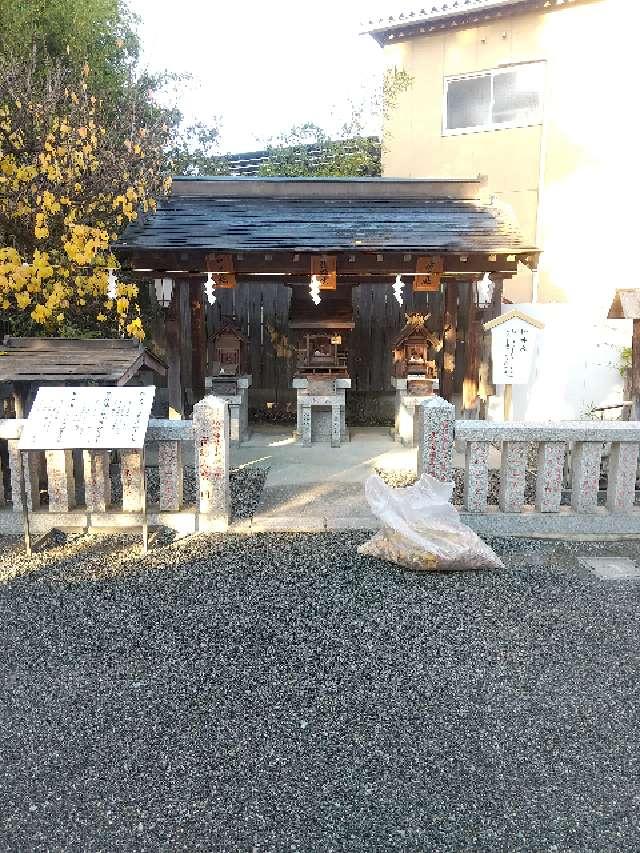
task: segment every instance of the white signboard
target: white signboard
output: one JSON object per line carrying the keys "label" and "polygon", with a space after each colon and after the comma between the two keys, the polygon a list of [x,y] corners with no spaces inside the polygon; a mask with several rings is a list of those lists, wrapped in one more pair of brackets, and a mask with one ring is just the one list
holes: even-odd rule
{"label": "white signboard", "polygon": [[527,384],[530,379],[534,356],[537,348],[538,328],[519,318],[513,318],[491,328],[492,359],[493,365],[492,380],[494,384],[505,384],[509,385]]}
{"label": "white signboard", "polygon": [[90,449],[134,449],[143,447],[155,391],[155,386],[139,387],[64,388],[60,387],[40,388],[23,430],[19,445],[20,450]]}

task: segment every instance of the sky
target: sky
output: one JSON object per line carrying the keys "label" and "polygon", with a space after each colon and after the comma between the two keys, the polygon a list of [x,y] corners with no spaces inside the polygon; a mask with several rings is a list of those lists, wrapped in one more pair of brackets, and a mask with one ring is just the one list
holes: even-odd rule
{"label": "sky", "polygon": [[[395,0],[320,0],[314,3],[286,0],[232,2],[228,0],[129,0],[139,17],[144,62],[150,69],[192,74],[193,79],[178,92],[166,95],[167,102],[177,101],[187,120],[213,123],[221,116],[221,152],[253,151],[295,124],[311,121],[333,132],[350,116],[349,99],[359,101],[382,79],[383,51],[371,37],[359,35],[363,23],[382,14],[396,14],[409,4]],[[368,130],[376,132],[375,121]]]}

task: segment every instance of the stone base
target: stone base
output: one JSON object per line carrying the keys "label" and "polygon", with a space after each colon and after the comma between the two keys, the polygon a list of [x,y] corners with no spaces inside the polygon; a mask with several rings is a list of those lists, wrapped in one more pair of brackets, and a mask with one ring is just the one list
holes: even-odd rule
{"label": "stone base", "polygon": [[351,379],[318,379],[297,377],[293,381],[293,386],[297,392],[297,422],[295,435],[300,438],[304,447],[319,443],[325,443],[338,448],[342,442],[348,440],[346,421],[345,392],[351,385]]}

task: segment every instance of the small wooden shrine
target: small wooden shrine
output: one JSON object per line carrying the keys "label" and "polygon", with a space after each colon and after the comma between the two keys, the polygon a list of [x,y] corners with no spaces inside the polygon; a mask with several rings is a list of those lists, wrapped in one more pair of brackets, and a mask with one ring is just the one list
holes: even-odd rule
{"label": "small wooden shrine", "polygon": [[428,329],[426,325],[430,315],[414,314],[406,316],[407,322],[393,343],[393,376],[397,379],[407,380],[407,389],[410,393],[414,391],[418,393],[430,393],[434,384],[438,383],[438,374],[436,362],[434,355],[442,349],[442,340],[433,332]]}
{"label": "small wooden shrine", "polygon": [[248,361],[248,340],[232,321],[226,321],[212,336],[212,349],[213,357],[210,363],[209,375],[213,377],[232,377],[247,373]]}
{"label": "small wooden shrine", "polygon": [[252,378],[248,373],[248,340],[233,321],[227,319],[214,333],[211,340],[212,358],[210,362],[210,372],[205,378],[205,388],[207,392],[226,399],[229,403],[230,415],[230,440],[232,445],[237,445],[248,439],[249,434],[248,419],[248,390],[252,383]]}
{"label": "small wooden shrine", "polygon": [[351,288],[345,288],[345,292],[322,291],[318,305],[313,303],[310,293],[300,288],[294,288],[292,295],[289,324],[289,328],[296,354],[296,376],[314,376],[347,377],[347,365],[349,336],[354,327]]}

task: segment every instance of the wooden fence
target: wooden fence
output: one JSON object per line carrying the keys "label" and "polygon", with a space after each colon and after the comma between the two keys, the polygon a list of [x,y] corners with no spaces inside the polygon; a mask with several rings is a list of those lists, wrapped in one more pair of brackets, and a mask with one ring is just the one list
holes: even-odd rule
{"label": "wooden fence", "polygon": [[[407,282],[404,289],[404,304],[399,306],[390,286],[378,284],[362,284],[352,289],[355,327],[350,339],[348,367],[355,391],[382,394],[394,393],[391,386],[392,342],[405,323],[405,313],[432,314],[427,326],[439,335],[443,334],[443,295],[439,293],[413,293],[411,283]],[[207,307],[207,326],[209,335],[225,320],[235,315],[250,343],[249,360],[254,390],[273,390],[276,399],[286,397],[290,392],[294,368],[292,357],[287,355],[289,308],[291,289],[281,284],[267,283],[250,285],[239,283],[235,290],[218,290],[216,304]],[[455,360],[454,391],[461,391],[464,368],[464,332],[457,330]],[[469,287],[458,286],[458,317],[465,317]],[[439,371],[443,367],[441,351],[437,356]]]}

